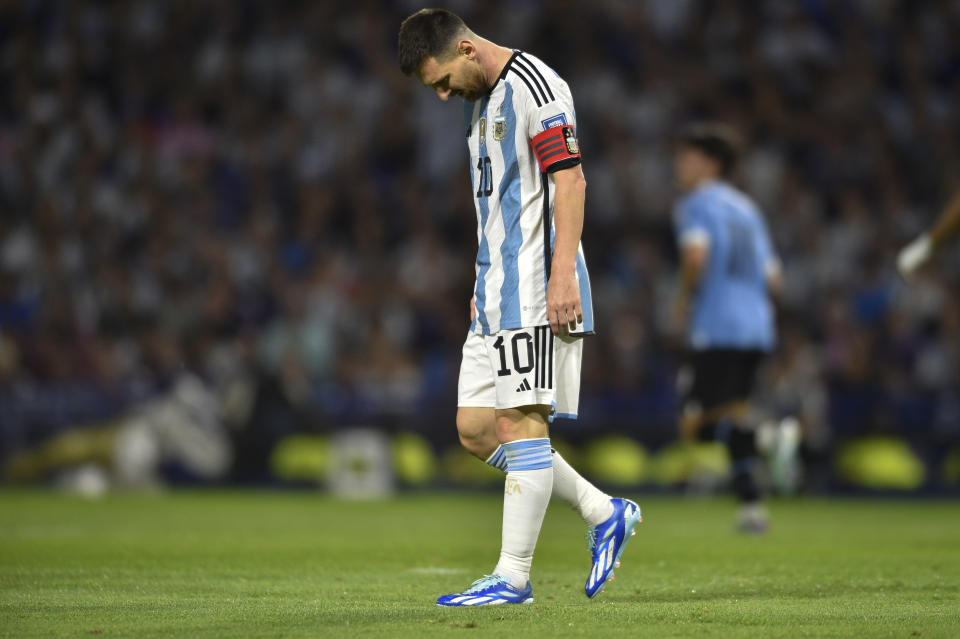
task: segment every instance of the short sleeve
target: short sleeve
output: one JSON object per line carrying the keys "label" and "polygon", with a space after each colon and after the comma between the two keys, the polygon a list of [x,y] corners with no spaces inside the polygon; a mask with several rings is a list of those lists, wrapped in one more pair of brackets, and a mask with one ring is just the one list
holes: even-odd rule
{"label": "short sleeve", "polygon": [[677,242],[680,247],[694,246],[709,247],[711,243],[711,239],[709,221],[706,209],[700,201],[691,197],[680,203],[675,214],[675,221]]}
{"label": "short sleeve", "polygon": [[527,135],[530,140],[549,128],[566,125],[570,125],[576,128],[575,115],[572,100],[559,97],[555,100],[539,106],[530,99],[527,104]]}
{"label": "short sleeve", "polygon": [[565,125],[576,126],[574,105],[569,87],[564,80],[545,64],[525,53],[518,53],[511,61],[509,78],[516,94],[521,97],[519,105],[523,112],[520,121],[525,123],[527,139],[531,140],[544,131],[550,128]]}

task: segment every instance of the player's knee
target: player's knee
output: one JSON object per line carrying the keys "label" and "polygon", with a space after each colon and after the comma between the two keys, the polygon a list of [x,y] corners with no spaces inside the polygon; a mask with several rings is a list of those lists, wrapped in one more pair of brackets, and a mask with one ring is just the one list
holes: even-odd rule
{"label": "player's knee", "polygon": [[466,434],[459,432],[459,440],[462,446],[469,452],[478,458],[485,459],[489,457],[496,448],[496,443],[494,440],[492,446],[489,439],[472,433]]}
{"label": "player's knee", "polygon": [[460,442],[463,447],[474,455],[485,459],[493,452],[498,444],[493,425],[493,414],[485,415],[478,414],[477,411],[467,411],[462,409],[458,411],[456,423]]}

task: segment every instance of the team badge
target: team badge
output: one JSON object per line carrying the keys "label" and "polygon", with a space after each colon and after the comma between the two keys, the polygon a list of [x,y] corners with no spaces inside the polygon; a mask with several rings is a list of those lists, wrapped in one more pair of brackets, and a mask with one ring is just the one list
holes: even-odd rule
{"label": "team badge", "polygon": [[543,120],[541,122],[545,130],[554,127],[565,125],[567,124],[564,113],[560,113]]}
{"label": "team badge", "polygon": [[493,138],[498,141],[503,141],[506,137],[507,126],[506,125],[506,117],[499,115],[494,118],[493,134]]}
{"label": "team badge", "polygon": [[479,121],[479,142],[481,146],[485,145],[486,123],[486,118],[481,118]]}
{"label": "team badge", "polygon": [[572,155],[576,155],[580,153],[578,143],[571,129],[569,128],[564,128],[563,131],[564,139],[566,146],[567,152]]}

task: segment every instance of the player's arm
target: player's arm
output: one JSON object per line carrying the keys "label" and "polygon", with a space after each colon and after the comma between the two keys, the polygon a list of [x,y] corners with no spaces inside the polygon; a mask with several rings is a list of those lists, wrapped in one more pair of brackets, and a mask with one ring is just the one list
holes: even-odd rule
{"label": "player's arm", "polygon": [[704,233],[689,233],[681,236],[680,259],[680,280],[674,315],[674,320],[685,325],[691,301],[700,283],[709,260],[710,250],[709,237]]}
{"label": "player's arm", "polygon": [[691,302],[699,286],[710,259],[711,243],[710,225],[705,211],[697,203],[687,200],[678,207],[675,218],[677,243],[679,252],[680,268],[678,288],[672,311],[673,328],[682,331],[687,322]]}
{"label": "player's arm", "polygon": [[565,335],[574,332],[583,319],[576,265],[584,219],[584,207],[586,182],[581,169],[581,156],[573,125],[567,124],[565,116],[555,116],[563,123],[537,132],[538,125],[543,123],[538,112],[533,120],[533,126],[530,132],[530,143],[542,174],[548,176],[555,186],[553,210],[554,242],[547,291],[547,316],[555,335]]}
{"label": "player's arm", "polygon": [[921,235],[901,250],[898,256],[897,264],[899,270],[904,277],[909,277],[937,251],[947,240],[960,233],[960,194],[958,192],[943,211],[931,229]]}
{"label": "player's arm", "polygon": [[782,265],[779,258],[776,253],[765,221],[761,217],[760,226],[760,231],[758,235],[758,249],[768,293],[775,302],[779,298],[783,285]]}
{"label": "player's arm", "polygon": [[583,226],[586,182],[579,164],[572,167],[556,171],[552,175],[555,183],[554,220],[555,237],[551,271],[547,294],[547,312],[554,333],[558,335],[573,332],[583,319],[579,287],[576,274],[576,263]]}
{"label": "player's arm", "polygon": [[783,287],[783,283],[782,266],[778,260],[769,260],[765,267],[765,274],[768,290],[771,296],[775,299],[779,298],[781,292]]}

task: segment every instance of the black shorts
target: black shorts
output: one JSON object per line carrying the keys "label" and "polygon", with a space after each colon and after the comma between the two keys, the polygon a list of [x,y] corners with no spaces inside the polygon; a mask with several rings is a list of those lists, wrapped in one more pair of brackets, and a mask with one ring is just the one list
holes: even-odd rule
{"label": "black shorts", "polygon": [[754,349],[708,349],[697,351],[690,351],[688,358],[688,376],[692,374],[692,378],[680,382],[688,388],[680,388],[685,404],[695,403],[705,411],[729,402],[749,399],[752,393],[758,368],[767,353]]}

